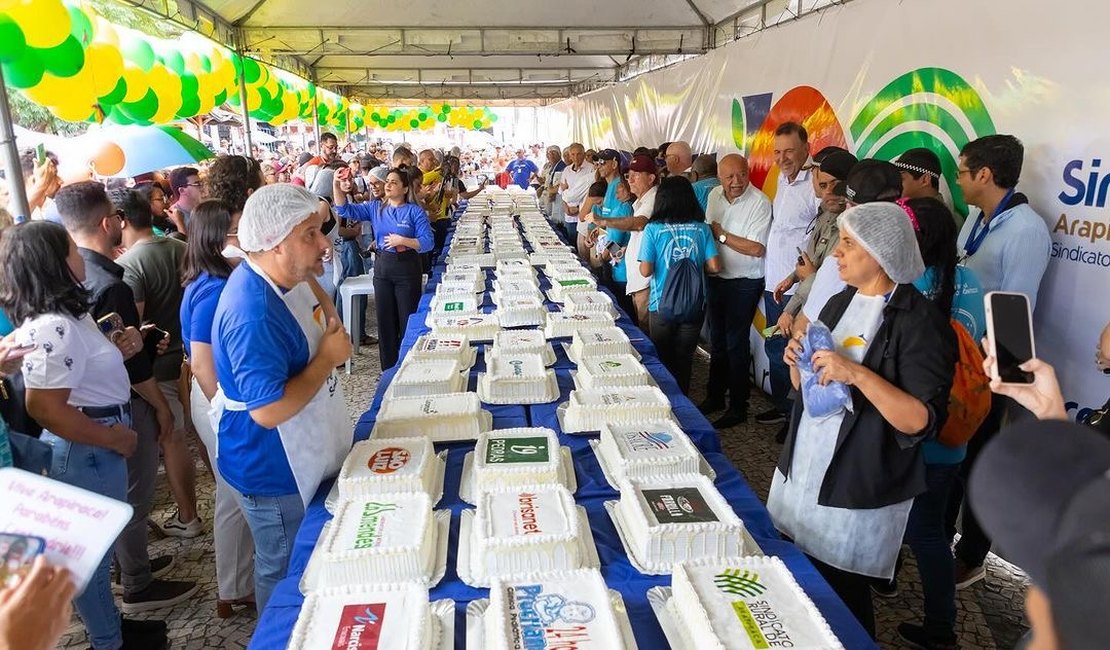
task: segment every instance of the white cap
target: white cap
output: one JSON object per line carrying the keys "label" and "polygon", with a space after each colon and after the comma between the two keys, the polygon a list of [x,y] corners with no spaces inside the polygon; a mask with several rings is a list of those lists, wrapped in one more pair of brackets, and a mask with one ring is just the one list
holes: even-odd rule
{"label": "white cap", "polygon": [[246,201],[238,228],[240,247],[247,252],[270,251],[289,235],[296,226],[305,221],[319,209],[320,198],[302,187],[286,183],[279,183],[263,186],[251,194]]}

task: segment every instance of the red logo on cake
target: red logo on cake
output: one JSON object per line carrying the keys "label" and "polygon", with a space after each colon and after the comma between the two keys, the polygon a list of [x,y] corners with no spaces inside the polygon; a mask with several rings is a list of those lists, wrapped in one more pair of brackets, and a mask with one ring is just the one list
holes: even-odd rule
{"label": "red logo on cake", "polygon": [[343,608],[338,625],[337,632],[330,650],[378,650],[386,607],[385,603],[366,604],[348,605]]}
{"label": "red logo on cake", "polygon": [[411,454],[409,450],[397,447],[388,447],[375,452],[368,460],[368,467],[373,473],[380,474],[391,474],[405,467],[411,458]]}

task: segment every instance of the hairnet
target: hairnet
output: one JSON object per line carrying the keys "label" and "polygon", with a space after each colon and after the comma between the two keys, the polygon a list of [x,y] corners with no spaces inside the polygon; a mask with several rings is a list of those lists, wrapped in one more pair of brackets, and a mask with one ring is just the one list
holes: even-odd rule
{"label": "hairnet", "polygon": [[309,218],[319,207],[320,198],[302,187],[286,183],[280,183],[261,187],[247,198],[239,225],[239,237],[240,247],[246,252],[254,252],[271,250],[289,235],[295,227]]}
{"label": "hairnet", "polygon": [[862,247],[874,258],[893,281],[900,284],[911,283],[924,273],[925,268],[911,223],[905,212],[895,203],[879,202],[855,206],[845,211],[838,219],[840,228],[848,230]]}

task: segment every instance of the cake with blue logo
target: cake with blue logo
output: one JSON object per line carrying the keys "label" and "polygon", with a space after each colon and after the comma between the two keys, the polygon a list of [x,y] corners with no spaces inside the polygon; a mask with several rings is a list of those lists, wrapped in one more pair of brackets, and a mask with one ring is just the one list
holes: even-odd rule
{"label": "cake with blue logo", "polygon": [[485,373],[479,373],[477,383],[477,393],[482,402],[489,404],[534,404],[550,402],[558,398],[558,387],[554,372],[548,369],[542,356],[535,352],[508,352],[487,355],[486,360],[487,369]]}
{"label": "cake with blue logo", "polygon": [[631,480],[644,481],[661,476],[680,474],[698,474],[701,466],[700,454],[689,438],[672,419],[664,419],[625,423],[606,424],[602,428],[597,450],[602,465],[614,481]]}

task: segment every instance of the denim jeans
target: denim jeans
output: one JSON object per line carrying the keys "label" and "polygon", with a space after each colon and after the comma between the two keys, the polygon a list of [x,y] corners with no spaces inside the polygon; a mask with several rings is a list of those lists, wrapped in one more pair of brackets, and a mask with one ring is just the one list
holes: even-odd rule
{"label": "denim jeans", "polygon": [[[777,335],[765,340],[765,350],[769,363],[769,374],[771,393],[771,401],[774,407],[784,413],[790,414],[791,409],[791,401],[788,396],[791,386],[789,368],[783,360],[783,356],[786,348],[787,340],[785,336]],[[775,325],[782,314],[785,303],[781,304],[775,302],[773,292],[764,291],[764,308],[767,328]]]}
{"label": "denim jeans", "polygon": [[960,463],[950,464],[926,464],[927,491],[915,498],[908,520],[905,538],[916,558],[921,581],[924,600],[924,627],[927,633],[939,637],[947,637],[953,635],[956,619],[954,561],[945,530],[945,518],[950,491],[957,478],[960,467]]}
{"label": "denim jeans", "polygon": [[679,387],[684,394],[688,394],[693,359],[704,318],[704,313],[693,322],[677,323],[663,320],[657,311],[649,312],[650,337],[656,348],[660,359],[675,378]]}
{"label": "denim jeans", "polygon": [[[128,471],[126,459],[116,452],[105,448],[70,441],[44,430],[40,439],[53,447],[53,456],[50,477],[61,482],[126,503],[128,488]],[[75,609],[85,625],[92,647],[96,650],[118,650],[122,645],[120,617],[110,585],[111,552],[107,552],[98,565],[84,592],[74,599]],[[118,423],[130,427],[130,417],[94,418],[96,422],[108,426]]]}
{"label": "denim jeans", "polygon": [[237,495],[240,506],[247,520],[255,546],[255,598],[258,612],[263,611],[277,583],[285,577],[296,534],[304,516],[304,507],[300,495],[296,493],[273,497],[263,496]]}
{"label": "denim jeans", "polygon": [[708,317],[710,333],[710,365],[707,389],[707,399],[723,403],[727,392],[730,398],[729,410],[736,413],[747,412],[750,387],[749,369],[751,357],[749,334],[756,309],[763,294],[764,280],[743,278],[721,279],[711,277],[707,279],[708,297]]}
{"label": "denim jeans", "polygon": [[[348,278],[366,274],[366,266],[365,261],[360,252],[357,240],[345,240],[340,252],[344,269],[344,281]],[[367,304],[367,296],[354,296],[353,307],[355,312],[354,327],[360,339],[365,336],[365,315]],[[339,317],[343,319],[343,304],[341,300],[335,300]],[[338,284],[342,285],[342,281]]]}

